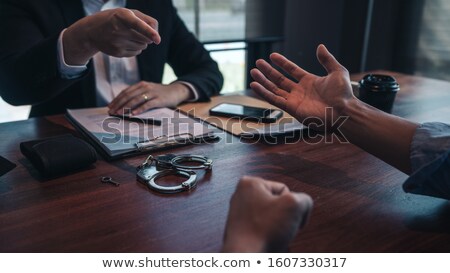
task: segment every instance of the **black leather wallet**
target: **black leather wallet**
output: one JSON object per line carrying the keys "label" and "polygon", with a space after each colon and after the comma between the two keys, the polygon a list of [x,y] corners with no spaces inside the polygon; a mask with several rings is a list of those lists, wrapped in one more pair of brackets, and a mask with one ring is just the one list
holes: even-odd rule
{"label": "black leather wallet", "polygon": [[69,134],[55,137],[24,142],[20,143],[20,148],[22,153],[40,173],[43,177],[53,177],[66,175],[86,168],[96,162],[97,158],[94,148],[86,142]]}
{"label": "black leather wallet", "polygon": [[0,157],[0,177],[7,173],[16,167],[16,164],[15,164],[11,162],[5,158],[1,156]]}

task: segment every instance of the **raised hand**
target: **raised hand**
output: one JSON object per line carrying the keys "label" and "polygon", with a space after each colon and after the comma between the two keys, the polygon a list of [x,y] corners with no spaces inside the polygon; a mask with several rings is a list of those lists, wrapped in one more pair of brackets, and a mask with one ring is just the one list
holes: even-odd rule
{"label": "raised hand", "polygon": [[271,54],[270,58],[273,63],[279,67],[297,81],[293,81],[284,76],[264,60],[258,60],[256,64],[257,68],[252,70],[251,74],[255,81],[251,83],[251,88],[266,100],[272,104],[284,110],[293,116],[301,122],[305,122],[308,126],[308,118],[320,119],[324,122],[333,122],[325,117],[327,113],[325,108],[330,107],[333,109],[333,114],[339,115],[342,108],[351,100],[356,99],[353,95],[348,72],[328,51],[324,45],[320,45],[317,49],[317,59],[327,71],[328,75],[324,77],[320,77],[316,75],[309,73],[292,62],[280,54],[276,53]]}
{"label": "raised hand", "polygon": [[118,8],[100,12],[90,16],[84,17],[65,30],[63,37],[63,43],[65,62],[70,65],[84,65],[93,55],[99,51],[111,56],[118,57],[130,57],[138,55],[152,43],[158,44],[162,41],[158,31],[158,22],[153,18],[139,11],[122,8]]}

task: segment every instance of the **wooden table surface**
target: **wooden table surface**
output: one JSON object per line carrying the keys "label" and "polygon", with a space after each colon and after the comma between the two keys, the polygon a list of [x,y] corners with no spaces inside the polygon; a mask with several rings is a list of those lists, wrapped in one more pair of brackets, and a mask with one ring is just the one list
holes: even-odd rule
{"label": "wooden table surface", "polygon": [[[157,194],[140,185],[135,178],[135,167],[143,160],[144,156],[108,163],[100,159],[92,169],[61,178],[45,181],[39,179],[36,172],[19,151],[19,142],[67,133],[76,133],[62,115],[16,122],[0,124],[0,154],[18,165],[14,170],[0,178],[0,251],[5,252],[215,252],[220,250],[230,198],[240,177],[247,174],[284,182],[293,190],[307,192],[313,197],[315,204],[310,223],[295,239],[289,250],[294,252],[450,252],[450,205],[448,201],[403,193],[401,186],[407,176],[351,144],[309,144],[302,142],[291,144],[241,143],[238,138],[225,134],[219,143],[178,148],[169,152],[203,154],[215,160],[215,169],[202,177],[197,188],[191,192],[171,195]],[[420,122],[429,121],[450,122],[450,83],[441,81],[390,73],[396,77],[401,86],[394,108],[395,114]],[[119,188],[100,183],[100,176],[111,176],[121,184]],[[359,80],[363,75],[354,75],[353,79]]]}

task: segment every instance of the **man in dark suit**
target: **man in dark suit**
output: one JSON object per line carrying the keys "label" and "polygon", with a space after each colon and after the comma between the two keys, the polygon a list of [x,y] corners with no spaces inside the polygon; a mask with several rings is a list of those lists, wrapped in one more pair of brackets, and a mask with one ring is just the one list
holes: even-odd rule
{"label": "man in dark suit", "polygon": [[[68,108],[80,108],[109,105],[111,113],[120,113],[125,108],[132,108],[134,115],[154,107],[173,107],[184,101],[203,101],[218,93],[224,81],[216,65],[202,45],[187,29],[169,0],[45,0],[41,1],[25,0],[0,0],[0,94],[5,101],[14,105],[33,105],[30,116],[38,116],[62,113]],[[165,62],[170,65],[179,79],[168,85],[161,85]]]}

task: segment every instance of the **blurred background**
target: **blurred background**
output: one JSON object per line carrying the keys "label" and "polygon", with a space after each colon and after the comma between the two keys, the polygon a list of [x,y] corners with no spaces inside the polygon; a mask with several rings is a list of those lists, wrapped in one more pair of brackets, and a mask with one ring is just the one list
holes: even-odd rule
{"label": "blurred background", "polygon": [[[440,0],[250,0],[173,0],[175,6],[188,27],[205,45],[219,65],[225,79],[225,83],[221,93],[227,93],[246,89],[250,81],[248,73],[258,58],[266,58],[273,51],[281,52],[298,64],[313,73],[324,75],[324,71],[316,61],[315,50],[319,43],[324,43],[343,65],[347,67],[351,73],[380,69],[384,69],[450,81],[450,1]],[[28,118],[29,106],[13,107],[0,100],[0,123]],[[175,77],[170,67],[166,66],[163,83],[170,83]]]}

